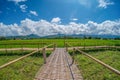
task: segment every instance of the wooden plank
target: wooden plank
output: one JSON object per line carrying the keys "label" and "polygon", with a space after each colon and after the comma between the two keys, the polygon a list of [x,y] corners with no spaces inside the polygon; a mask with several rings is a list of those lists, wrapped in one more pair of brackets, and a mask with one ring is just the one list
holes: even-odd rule
{"label": "wooden plank", "polygon": [[[42,66],[42,70],[41,68],[36,75],[34,80],[83,80],[82,75],[81,77],[80,72],[78,72],[79,70],[75,65],[74,63],[73,66],[70,66],[70,64],[72,60],[71,56],[66,52],[66,49],[62,48],[59,48],[55,49],[55,51],[48,57],[47,62],[47,63]],[[70,69],[71,67],[71,71]],[[72,76],[73,74],[73,78]]]}

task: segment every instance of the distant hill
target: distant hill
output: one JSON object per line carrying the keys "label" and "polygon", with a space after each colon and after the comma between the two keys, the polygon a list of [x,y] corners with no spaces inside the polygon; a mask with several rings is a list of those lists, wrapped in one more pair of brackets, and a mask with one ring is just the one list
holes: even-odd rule
{"label": "distant hill", "polygon": [[26,39],[35,38],[39,38],[41,37],[35,34],[29,34],[31,35],[21,36],[8,36],[5,38],[10,39]]}
{"label": "distant hill", "polygon": [[72,38],[85,38],[83,37],[90,38],[90,37],[93,38],[107,38],[111,39],[116,38],[120,38],[120,36],[116,35],[86,35],[80,34],[76,35],[76,34],[71,35],[57,34],[58,35],[54,35],[44,36],[44,38],[65,38],[63,37]]}
{"label": "distant hill", "polygon": [[88,38],[106,38],[111,39],[116,38],[120,38],[120,36],[116,35],[85,35],[81,34],[75,35],[77,34],[69,35],[62,34],[52,35],[44,36],[42,37],[35,34],[29,34],[31,35],[21,36],[8,36],[5,38],[10,39],[26,39],[39,38],[66,38],[64,37],[69,38],[85,38],[83,37]]}
{"label": "distant hill", "polygon": [[31,34],[26,36],[28,38],[39,38],[41,37],[35,34]]}

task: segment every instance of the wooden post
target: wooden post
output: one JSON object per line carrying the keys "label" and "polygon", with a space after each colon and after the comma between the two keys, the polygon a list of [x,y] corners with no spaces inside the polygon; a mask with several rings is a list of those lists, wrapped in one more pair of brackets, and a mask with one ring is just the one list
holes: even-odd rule
{"label": "wooden post", "polygon": [[70,65],[71,67],[74,62],[74,58],[75,52],[75,48],[73,48],[72,59],[72,61]]}
{"label": "wooden post", "polygon": [[38,51],[37,56],[39,56],[40,52],[40,43],[38,43]]}
{"label": "wooden post", "polygon": [[23,55],[23,43],[21,43],[21,52]]}
{"label": "wooden post", "polygon": [[84,39],[83,37],[84,42],[83,46],[84,44],[84,51],[85,49],[85,33],[84,35]]}
{"label": "wooden post", "polygon": [[8,51],[7,50],[7,44],[5,44],[5,49],[6,55]]}
{"label": "wooden post", "polygon": [[68,46],[66,42],[65,46],[66,44],[66,51],[68,51]]}
{"label": "wooden post", "polygon": [[13,47],[12,45],[10,46],[11,50],[11,54],[13,54],[12,46]]}
{"label": "wooden post", "polygon": [[40,44],[38,42],[38,51],[40,47],[39,46]]}
{"label": "wooden post", "polygon": [[42,52],[43,50],[43,52],[44,64],[46,64],[46,48],[43,48]]}
{"label": "wooden post", "polygon": [[73,55],[75,55],[75,48],[73,48]]}
{"label": "wooden post", "polygon": [[56,44],[54,44],[53,47],[53,52],[56,48]]}

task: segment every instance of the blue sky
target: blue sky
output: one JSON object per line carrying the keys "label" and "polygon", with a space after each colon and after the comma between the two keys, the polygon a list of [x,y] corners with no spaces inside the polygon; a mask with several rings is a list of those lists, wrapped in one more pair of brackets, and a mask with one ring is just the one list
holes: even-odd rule
{"label": "blue sky", "polygon": [[[65,23],[66,24],[70,22],[71,20],[71,19],[75,18],[79,19],[75,22],[85,23],[89,21],[90,20],[97,22],[102,22],[106,20],[115,20],[120,18],[120,0],[105,0],[111,2],[114,4],[107,5],[107,8],[101,7],[99,7],[99,0],[27,0],[23,1],[16,3],[15,0],[5,0],[0,0],[0,22],[2,22],[6,24],[18,23],[22,20],[26,18],[29,18],[33,20],[37,20],[44,19],[48,21],[55,17],[60,17],[63,24]],[[21,10],[20,5],[25,5],[28,7],[25,10],[25,12]],[[34,11],[39,15],[37,16],[30,14],[30,11]],[[20,1],[18,0],[16,0],[16,1]]]}
{"label": "blue sky", "polygon": [[[38,21],[44,20],[49,23],[53,24],[52,22],[56,22],[54,24],[59,25],[57,26],[64,25],[69,25],[71,23],[78,24],[82,24],[86,25],[91,21],[94,23],[101,24],[107,21],[109,22],[110,21],[116,22],[117,20],[119,23],[120,17],[120,0],[0,0],[0,20],[1,26],[5,25],[7,26],[17,24],[17,26],[21,27],[22,23],[21,22],[29,20],[30,22],[30,20],[36,22],[40,22]],[[119,26],[118,28],[120,28]],[[119,32],[116,34],[118,34]],[[3,35],[2,33],[1,35]]]}

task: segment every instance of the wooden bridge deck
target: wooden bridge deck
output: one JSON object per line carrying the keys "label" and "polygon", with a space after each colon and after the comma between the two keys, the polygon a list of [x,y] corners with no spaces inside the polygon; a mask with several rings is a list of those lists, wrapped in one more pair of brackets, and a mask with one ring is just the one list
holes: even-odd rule
{"label": "wooden bridge deck", "polygon": [[47,63],[43,65],[41,69],[40,69],[36,75],[34,80],[83,80],[82,76],[81,76],[80,72],[77,67],[74,63],[71,65],[72,61],[72,59],[70,55],[66,52],[64,48],[57,48],[49,57],[48,56]]}

